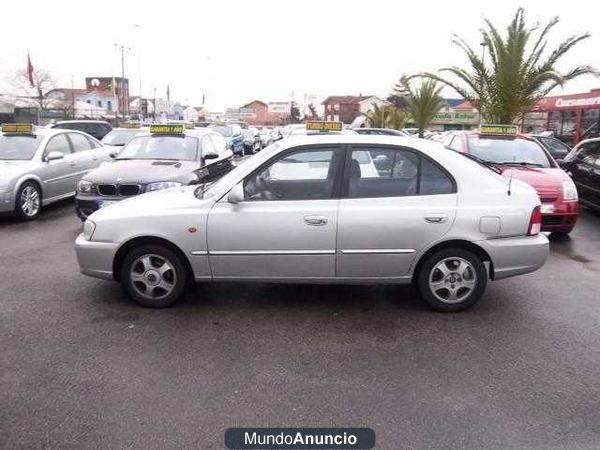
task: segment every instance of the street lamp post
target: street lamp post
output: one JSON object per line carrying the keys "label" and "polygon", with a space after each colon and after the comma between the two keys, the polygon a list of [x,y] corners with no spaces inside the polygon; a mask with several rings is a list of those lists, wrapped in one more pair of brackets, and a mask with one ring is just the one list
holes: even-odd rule
{"label": "street lamp post", "polygon": [[480,44],[482,48],[482,53],[481,57],[482,65],[484,62],[485,52],[485,48],[486,48],[488,44],[484,41],[483,40]]}

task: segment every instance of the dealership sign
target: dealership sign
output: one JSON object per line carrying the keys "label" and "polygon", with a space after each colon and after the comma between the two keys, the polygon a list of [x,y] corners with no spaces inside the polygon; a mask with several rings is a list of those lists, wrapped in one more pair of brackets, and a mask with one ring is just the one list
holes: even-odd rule
{"label": "dealership sign", "polygon": [[555,102],[555,107],[558,108],[579,107],[600,106],[600,96],[595,97],[574,98],[570,99],[558,98]]}
{"label": "dealership sign", "polygon": [[442,112],[444,113],[439,113],[434,116],[433,121],[434,124],[479,124],[479,114],[474,112]]}

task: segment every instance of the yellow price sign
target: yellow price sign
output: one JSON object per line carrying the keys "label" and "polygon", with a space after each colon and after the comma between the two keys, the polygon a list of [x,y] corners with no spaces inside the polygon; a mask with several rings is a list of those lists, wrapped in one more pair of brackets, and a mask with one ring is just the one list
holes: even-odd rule
{"label": "yellow price sign", "polygon": [[184,131],[184,126],[181,124],[155,124],[150,126],[150,134],[182,134]]}
{"label": "yellow price sign", "polygon": [[140,128],[140,122],[135,122],[124,122],[120,124],[121,129],[122,128],[126,128],[135,129]]}
{"label": "yellow price sign", "polygon": [[32,133],[33,131],[33,125],[31,124],[2,124],[2,132],[5,133]]}
{"label": "yellow price sign", "polygon": [[194,123],[188,122],[185,123],[185,128],[188,129],[194,129],[195,127]]}
{"label": "yellow price sign", "polygon": [[343,126],[342,122],[318,121],[306,121],[306,129],[309,131],[338,131],[336,132],[342,131]]}
{"label": "yellow price sign", "polygon": [[483,134],[506,135],[513,135],[513,136],[518,134],[518,129],[517,125],[511,125],[513,124],[506,125],[482,124],[480,127],[480,133]]}

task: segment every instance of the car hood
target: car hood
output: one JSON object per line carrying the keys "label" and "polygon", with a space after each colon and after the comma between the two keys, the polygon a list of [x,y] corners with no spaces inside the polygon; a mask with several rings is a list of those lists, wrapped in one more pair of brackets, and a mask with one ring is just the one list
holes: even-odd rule
{"label": "car hood", "polygon": [[112,183],[116,182],[123,183],[147,183],[163,181],[175,181],[186,182],[190,174],[199,167],[197,162],[193,161],[144,160],[114,160],[101,165],[101,166],[85,175],[84,179],[94,183]]}
{"label": "car hood", "polygon": [[7,160],[0,160],[0,180],[5,180],[11,177],[20,175],[29,171],[35,168],[39,164],[32,161],[25,161],[17,160],[19,161]]}
{"label": "car hood", "polygon": [[498,166],[502,171],[502,175],[509,178],[512,176],[514,178],[519,179],[528,183],[538,190],[541,188],[549,188],[553,187],[562,189],[562,182],[567,181],[572,179],[562,169],[558,168],[514,167],[516,166]]}
{"label": "car hood", "polygon": [[110,220],[115,219],[122,220],[129,217],[152,216],[158,215],[162,217],[182,211],[194,208],[196,210],[204,204],[206,204],[208,209],[215,199],[200,199],[195,196],[194,192],[197,186],[182,186],[184,187],[173,188],[152,192],[129,198],[98,210],[90,216],[90,220],[95,221]]}

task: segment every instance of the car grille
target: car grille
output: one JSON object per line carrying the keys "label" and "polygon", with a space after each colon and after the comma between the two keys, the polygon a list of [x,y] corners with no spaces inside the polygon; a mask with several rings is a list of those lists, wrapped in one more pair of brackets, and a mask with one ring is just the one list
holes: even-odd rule
{"label": "car grille", "polygon": [[113,184],[99,184],[97,188],[100,195],[107,196],[116,196],[117,194],[117,186]]}
{"label": "car grille", "polygon": [[542,225],[560,225],[562,222],[562,216],[558,215],[543,215],[542,218]]}
{"label": "car grille", "polygon": [[118,194],[121,196],[131,196],[138,195],[141,191],[141,186],[137,184],[123,184],[118,186]]}
{"label": "car grille", "polygon": [[134,196],[140,194],[142,191],[142,186],[138,184],[122,184],[118,185],[114,184],[98,184],[97,189],[98,193],[103,196]]}

